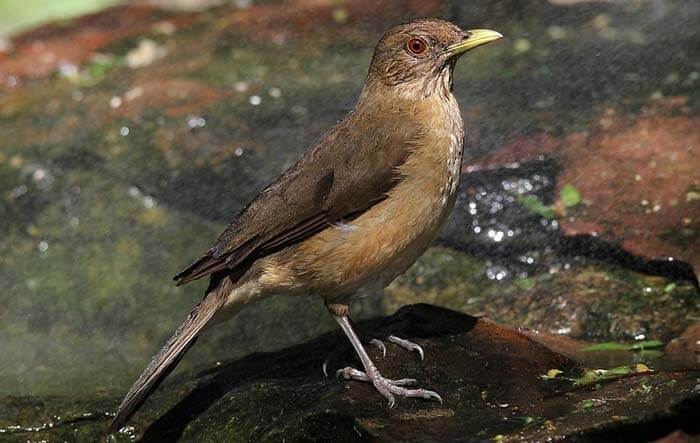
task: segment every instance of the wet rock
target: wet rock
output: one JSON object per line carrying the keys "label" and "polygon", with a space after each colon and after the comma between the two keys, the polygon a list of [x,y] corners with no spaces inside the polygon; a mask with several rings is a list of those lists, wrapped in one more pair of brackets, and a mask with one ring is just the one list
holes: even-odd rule
{"label": "wet rock", "polygon": [[664,351],[672,358],[683,362],[688,365],[696,365],[700,364],[700,322],[696,322],[690,326],[682,333],[680,337],[674,339],[667,344]]}
{"label": "wet rock", "polygon": [[[526,276],[509,275],[509,270],[488,261],[479,260],[470,255],[447,249],[434,248],[425,253],[413,268],[386,289],[381,301],[389,313],[402,305],[420,302],[427,302],[474,314],[483,314],[499,322],[514,326],[528,327],[554,334],[561,334],[576,338],[601,341],[656,339],[666,341],[678,336],[688,327],[694,324],[700,311],[700,301],[697,288],[690,283],[676,283],[665,278],[648,276],[617,266],[610,266],[582,258],[572,259],[562,265],[553,265],[539,272],[531,268]],[[542,260],[541,255],[532,254],[538,261]]]}
{"label": "wet rock", "polygon": [[700,202],[691,197],[700,184],[690,171],[699,168],[700,164],[693,153],[693,146],[700,142],[695,129],[700,122],[696,119],[680,117],[649,117],[633,121],[617,121],[599,135],[592,136],[581,145],[572,144],[571,148],[566,150],[564,171],[560,178],[560,183],[570,183],[576,186],[584,196],[584,204],[562,217],[561,222],[564,234],[593,233],[610,241],[618,242],[630,252],[650,258],[666,256],[689,262],[696,270],[700,267],[698,260],[698,223],[697,216],[700,212]]}
{"label": "wet rock", "polygon": [[[339,346],[347,348],[330,365],[334,368],[357,363],[339,330],[307,343],[273,353],[255,354],[236,361],[226,361],[197,374],[183,374],[170,380],[149,400],[130,425],[117,435],[117,441],[190,441],[315,441],[320,440],[461,441],[465,439],[532,440],[563,438],[595,439],[603,432],[633,439],[661,437],[676,429],[697,433],[697,424],[691,421],[700,399],[696,386],[700,370],[629,370],[623,375],[601,380],[598,384],[577,385],[573,382],[586,372],[582,365],[526,336],[483,319],[428,305],[417,305],[403,308],[393,316],[359,323],[359,328],[372,337],[392,333],[418,342],[426,351],[426,359],[420,362],[414,354],[390,345],[385,360],[376,349],[370,353],[386,376],[418,378],[420,385],[441,392],[445,404],[401,398],[392,410],[368,384],[324,379],[320,368],[326,354]],[[7,441],[97,439],[106,434],[110,412],[116,407],[118,399],[100,395],[90,400],[67,400],[60,398],[3,398],[0,402],[0,431]]]}
{"label": "wet rock", "polygon": [[656,443],[685,443],[689,441],[691,437],[682,431],[677,430],[660,439],[656,440]]}
{"label": "wet rock", "polygon": [[[694,198],[699,184],[692,171],[700,168],[693,147],[698,144],[696,127],[700,124],[695,117],[673,116],[619,117],[610,109],[605,127],[595,127],[592,134],[573,134],[561,140],[542,134],[529,137],[519,137],[504,145],[499,151],[467,167],[465,182],[467,188],[461,204],[473,216],[471,226],[453,228],[454,233],[448,231],[448,240],[481,245],[486,235],[498,235],[497,248],[531,248],[533,242],[545,238],[554,248],[567,242],[556,234],[572,237],[582,234],[594,236],[597,241],[617,245],[632,254],[650,260],[670,257],[670,261],[685,261],[697,271],[700,266],[698,259],[697,216],[700,212],[700,198]],[[560,199],[565,186],[576,190],[581,201],[567,208]],[[533,195],[539,200],[552,205],[532,208],[523,207],[524,195]],[[492,202],[486,207],[471,195]],[[485,189],[483,183],[489,183],[497,189]],[[542,226],[532,222],[539,214]],[[474,242],[476,229],[482,240]],[[478,212],[498,215],[486,218]]]}
{"label": "wet rock", "polygon": [[159,23],[166,19],[174,26],[184,26],[191,23],[193,16],[172,13],[166,14],[150,6],[132,5],[113,7],[101,12],[85,16],[75,20],[70,26],[59,24],[48,24],[22,34],[10,40],[12,46],[9,51],[0,52],[0,80],[15,79],[8,85],[12,87],[17,83],[25,80],[45,78],[60,70],[72,69],[83,64],[97,52],[121,40],[153,31],[157,32]]}
{"label": "wet rock", "polygon": [[[12,38],[0,54],[0,237],[0,343],[0,392],[11,394],[65,394],[64,403],[47,403],[58,416],[76,392],[123,391],[200,297],[204,283],[174,289],[169,277],[200,253],[257,191],[293,161],[352,107],[364,80],[374,44],[388,25],[427,14],[452,19],[464,27],[487,26],[502,31],[509,39],[464,58],[457,66],[455,90],[468,123],[467,167],[459,207],[441,239],[453,249],[435,250],[383,299],[371,296],[352,308],[358,318],[383,314],[403,303],[427,300],[472,313],[485,312],[500,322],[604,340],[678,337],[697,313],[697,294],[686,277],[647,270],[602,248],[595,259],[578,243],[562,254],[561,211],[553,219],[541,215],[557,203],[563,184],[558,178],[586,165],[582,154],[567,172],[546,146],[584,133],[596,142],[614,129],[630,138],[643,127],[641,120],[672,122],[686,134],[697,115],[697,62],[689,48],[697,47],[697,3],[679,1],[620,4],[600,2],[561,7],[545,1],[393,2],[323,0],[319,1],[257,2],[252,7],[226,5],[195,13],[164,11],[150,6],[126,5],[66,22],[47,25]],[[268,299],[203,338],[182,363],[185,371],[197,362],[237,358],[255,351],[272,351],[299,343],[335,328],[318,299]],[[514,139],[543,151],[516,167],[471,169]],[[127,57],[147,39],[163,51],[146,66],[130,69]],[[646,116],[651,95],[686,99]],[[587,192],[582,192],[583,204],[567,209],[567,218],[586,209]],[[528,195],[541,202],[540,214],[522,203]],[[649,284],[635,270],[666,277]],[[665,254],[657,238],[647,254]],[[605,241],[619,248],[614,225]],[[591,212],[591,222],[600,225],[605,214]],[[661,141],[676,140],[665,125]],[[680,226],[671,213],[665,227]],[[656,155],[656,147],[644,147],[644,153]],[[604,109],[618,109],[612,118]]]}

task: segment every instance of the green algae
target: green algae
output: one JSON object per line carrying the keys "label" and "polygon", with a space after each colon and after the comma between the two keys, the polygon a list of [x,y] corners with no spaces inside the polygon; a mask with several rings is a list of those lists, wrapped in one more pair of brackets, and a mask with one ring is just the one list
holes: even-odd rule
{"label": "green algae", "polygon": [[503,281],[489,280],[486,275],[486,264],[466,254],[443,248],[432,248],[424,254],[413,268],[394,282],[385,292],[383,303],[388,311],[403,304],[424,301],[466,312],[483,314],[495,320],[513,325],[530,327],[599,341],[614,340],[640,340],[640,336],[655,339],[669,339],[679,335],[692,323],[685,315],[700,312],[700,302],[697,297],[697,289],[690,282],[677,282],[670,292],[666,292],[669,280],[658,277],[651,277],[618,267],[593,262],[550,273],[535,274],[528,277],[525,284],[520,278]]}

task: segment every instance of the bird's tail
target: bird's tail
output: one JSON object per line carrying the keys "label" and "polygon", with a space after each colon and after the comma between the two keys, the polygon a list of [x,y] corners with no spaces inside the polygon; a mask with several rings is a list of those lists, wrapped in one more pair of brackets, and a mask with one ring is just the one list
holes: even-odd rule
{"label": "bird's tail", "polygon": [[149,364],[128,392],[119,407],[111,426],[113,432],[117,432],[138,409],[149,395],[154,391],[163,380],[176,366],[187,351],[195,342],[199,334],[223,304],[225,297],[220,296],[220,291],[215,290],[207,295],[190,313],[186,319],[158,353],[152,359]]}

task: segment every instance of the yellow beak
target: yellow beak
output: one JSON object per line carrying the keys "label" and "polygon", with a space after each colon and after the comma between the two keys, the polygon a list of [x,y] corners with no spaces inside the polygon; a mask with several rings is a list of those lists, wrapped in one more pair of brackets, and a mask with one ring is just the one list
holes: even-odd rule
{"label": "yellow beak", "polygon": [[461,54],[476,47],[489,43],[489,42],[503,38],[502,34],[498,32],[486,29],[467,30],[467,38],[462,42],[449,46],[446,51],[451,56]]}

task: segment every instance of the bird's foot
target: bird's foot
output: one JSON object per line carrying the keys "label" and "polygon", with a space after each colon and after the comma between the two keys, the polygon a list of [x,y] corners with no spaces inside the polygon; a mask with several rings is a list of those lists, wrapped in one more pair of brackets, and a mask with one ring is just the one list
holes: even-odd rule
{"label": "bird's foot", "polygon": [[395,396],[414,398],[421,398],[429,400],[436,400],[442,404],[443,400],[439,394],[433,391],[419,388],[415,389],[411,389],[404,387],[414,385],[417,383],[415,379],[407,378],[394,380],[383,377],[375,367],[369,374],[350,367],[347,367],[336,371],[336,377],[348,380],[354,380],[372,383],[377,391],[387,399],[390,408],[394,407],[395,403]]}
{"label": "bird's foot", "polygon": [[[417,352],[421,360],[424,360],[424,352],[421,346],[415,343],[405,339],[402,339],[393,335],[388,335],[385,340],[409,351],[413,351]],[[368,343],[380,350],[382,354],[382,358],[385,358],[387,354],[387,348],[383,341],[375,338],[371,339]],[[324,360],[322,367],[323,372],[326,377],[328,377],[328,366],[335,353],[335,351],[328,354]]]}

